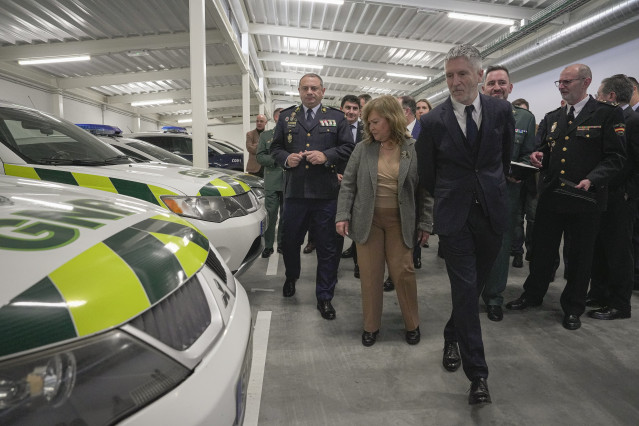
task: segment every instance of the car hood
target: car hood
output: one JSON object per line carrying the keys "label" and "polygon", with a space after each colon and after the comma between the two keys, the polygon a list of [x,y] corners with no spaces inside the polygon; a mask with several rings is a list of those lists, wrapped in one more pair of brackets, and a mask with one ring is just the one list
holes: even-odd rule
{"label": "car hood", "polygon": [[124,323],[148,309],[188,281],[205,264],[210,248],[208,239],[191,224],[164,210],[128,197],[104,194],[92,190],[27,179],[0,177],[0,268],[2,275],[0,298],[0,357],[100,332]]}
{"label": "car hood", "polygon": [[234,196],[250,191],[250,187],[245,182],[231,177],[227,174],[211,170],[171,164],[146,163],[124,164],[91,167],[87,166],[62,166],[11,164],[5,163],[4,168],[7,175],[80,186],[134,197],[157,205],[165,206],[160,197],[164,195],[213,196]]}

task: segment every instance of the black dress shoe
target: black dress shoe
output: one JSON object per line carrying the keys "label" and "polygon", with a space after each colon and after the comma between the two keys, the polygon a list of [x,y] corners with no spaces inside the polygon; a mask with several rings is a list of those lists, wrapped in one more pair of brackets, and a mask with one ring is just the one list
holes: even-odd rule
{"label": "black dress shoe", "polygon": [[273,254],[274,250],[271,248],[265,248],[262,253],[261,256],[263,258],[267,258],[271,256]]}
{"label": "black dress shoe", "polygon": [[331,320],[335,319],[336,315],[336,312],[332,305],[330,300],[326,300],[324,301],[318,301],[317,306],[317,308],[320,312],[322,317],[327,320]]}
{"label": "black dress shoe", "polygon": [[529,262],[532,260],[532,251],[528,250],[530,251],[527,251],[525,256],[525,260]]}
{"label": "black dress shoe", "polygon": [[310,243],[310,241],[304,248],[302,253],[309,254],[314,251],[315,247],[314,243]]}
{"label": "black dress shoe", "polygon": [[495,305],[488,305],[486,306],[487,316],[489,320],[497,322],[502,320],[503,318],[503,312],[501,306]]}
{"label": "black dress shoe", "polygon": [[379,332],[379,330],[372,332],[363,331],[362,338],[362,344],[367,347],[369,347],[375,344],[376,343],[376,339]]}
{"label": "black dress shoe", "polygon": [[282,248],[278,246],[277,251],[276,249],[277,253],[282,254],[283,252]]}
{"label": "black dress shoe", "polygon": [[542,302],[536,303],[534,303],[529,300],[525,297],[521,296],[519,298],[507,303],[505,308],[512,310],[522,310],[529,307],[533,307],[540,306]]}
{"label": "black dress shoe", "polygon": [[471,386],[468,400],[470,405],[482,404],[487,403],[492,403],[489,391],[487,386],[487,382],[485,378],[474,378],[471,383]]}
{"label": "black dress shoe", "polygon": [[522,254],[518,253],[514,255],[512,263],[512,266],[516,268],[522,268],[523,266],[523,258]]}
{"label": "black dress shoe", "polygon": [[414,268],[417,269],[421,269],[422,265],[422,263],[421,258],[416,258],[418,259],[414,259]]}
{"label": "black dress shoe", "polygon": [[415,345],[419,343],[420,341],[421,335],[420,331],[419,326],[417,328],[411,331],[406,331],[406,342],[410,345]]}
{"label": "black dress shoe", "polygon": [[586,307],[598,308],[602,308],[606,307],[606,303],[605,303],[599,299],[588,297],[586,301]]}
{"label": "black dress shoe", "polygon": [[619,310],[615,308],[607,307],[603,307],[596,310],[592,310],[588,312],[588,316],[594,319],[603,320],[626,319],[631,318],[631,311]]}
{"label": "black dress shoe", "polygon": [[286,297],[292,297],[295,293],[295,286],[296,280],[287,278],[284,284],[283,289],[283,296]]}
{"label": "black dress shoe", "polygon": [[448,371],[453,372],[457,370],[461,364],[461,360],[460,356],[457,342],[445,341],[445,344],[443,354],[443,364],[444,368]]}
{"label": "black dress shoe", "polygon": [[360,270],[358,265],[356,264],[355,263],[354,270],[354,277],[356,278],[360,278]]}
{"label": "black dress shoe", "polygon": [[349,258],[353,257],[353,252],[352,247],[347,248],[349,249],[344,250],[341,254],[341,258]]}
{"label": "black dress shoe", "polygon": [[581,322],[578,316],[570,314],[566,314],[564,317],[562,325],[563,325],[563,327],[569,330],[576,330],[581,327]]}
{"label": "black dress shoe", "polygon": [[389,292],[394,290],[395,288],[394,284],[390,277],[390,275],[383,284],[383,288],[384,292]]}

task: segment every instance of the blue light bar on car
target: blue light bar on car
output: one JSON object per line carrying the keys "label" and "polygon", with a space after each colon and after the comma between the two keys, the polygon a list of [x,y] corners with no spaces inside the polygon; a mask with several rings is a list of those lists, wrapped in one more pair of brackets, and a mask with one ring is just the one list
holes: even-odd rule
{"label": "blue light bar on car", "polygon": [[97,124],[75,124],[85,130],[86,130],[95,135],[103,136],[114,135],[119,135],[123,132],[118,127],[109,125]]}
{"label": "blue light bar on car", "polygon": [[186,134],[188,133],[186,128],[185,127],[175,126],[162,126],[161,130],[166,133],[182,133]]}

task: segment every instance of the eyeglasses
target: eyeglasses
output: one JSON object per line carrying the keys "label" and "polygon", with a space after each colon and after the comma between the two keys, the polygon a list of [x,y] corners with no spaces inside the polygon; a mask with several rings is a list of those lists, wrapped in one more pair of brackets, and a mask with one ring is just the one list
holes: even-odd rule
{"label": "eyeglasses", "polygon": [[572,82],[580,80],[585,80],[585,78],[577,78],[579,79],[560,80],[554,82],[554,83],[558,88],[560,85],[566,86],[570,85]]}

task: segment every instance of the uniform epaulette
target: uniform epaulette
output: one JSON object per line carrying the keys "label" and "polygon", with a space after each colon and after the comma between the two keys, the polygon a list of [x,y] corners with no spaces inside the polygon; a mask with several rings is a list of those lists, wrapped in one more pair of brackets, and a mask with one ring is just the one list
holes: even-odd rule
{"label": "uniform epaulette", "polygon": [[332,106],[326,106],[325,108],[334,110],[338,111],[342,112],[341,111],[339,108]]}
{"label": "uniform epaulette", "polygon": [[522,111],[526,111],[526,113],[532,114],[532,112],[531,112],[527,109],[520,106],[514,105],[512,105],[513,107],[514,108],[521,112]]}
{"label": "uniform epaulette", "polygon": [[548,112],[547,114],[553,113],[558,111],[562,109],[563,107],[561,106],[559,107],[554,110]]}
{"label": "uniform epaulette", "polygon": [[607,101],[596,99],[600,104],[602,104],[614,107],[618,106],[618,103],[615,103]]}
{"label": "uniform epaulette", "polygon": [[297,107],[297,105],[291,105],[293,106],[289,106],[288,108],[283,109],[280,113],[284,112]]}

